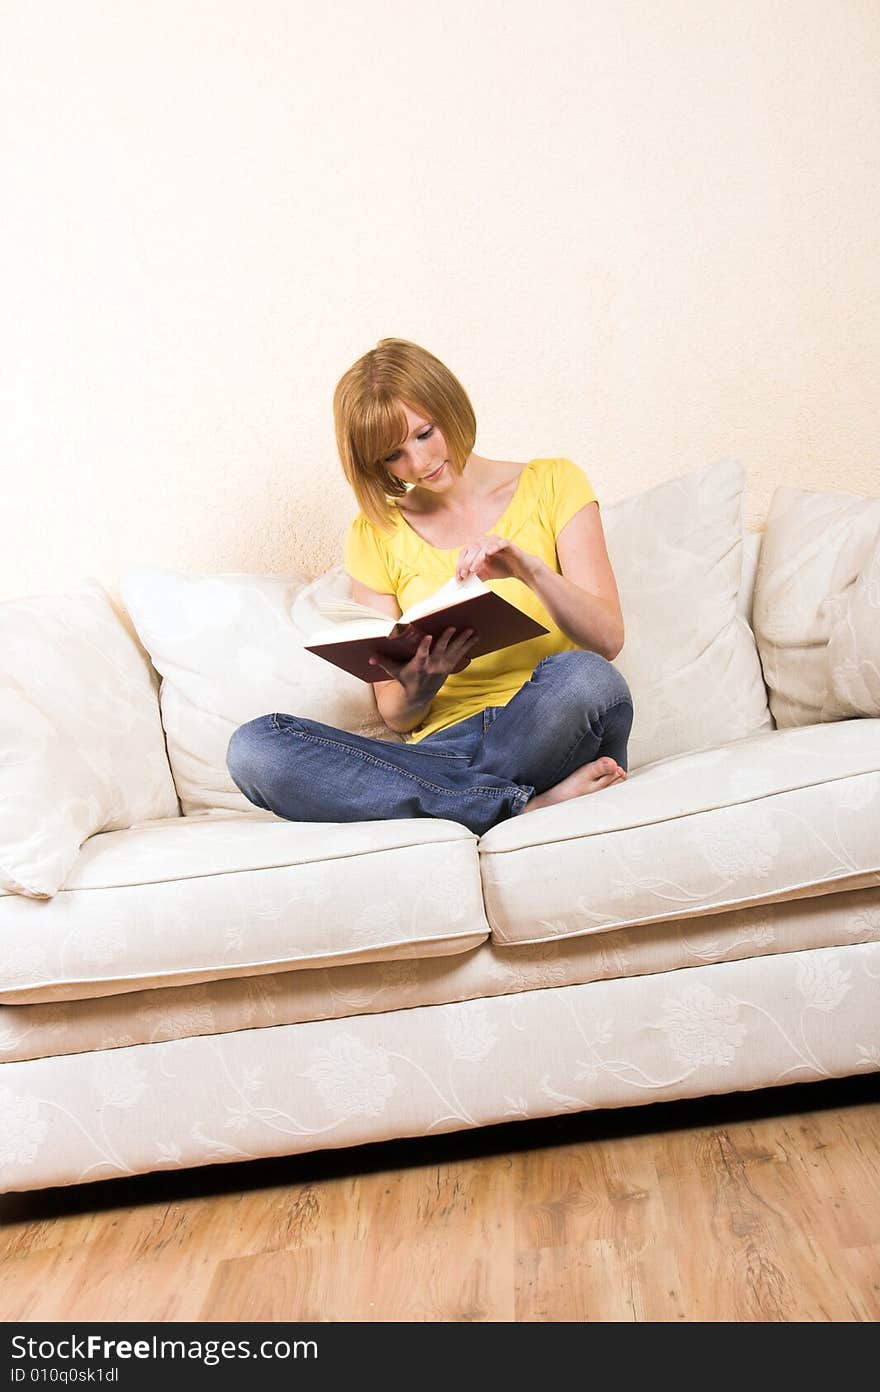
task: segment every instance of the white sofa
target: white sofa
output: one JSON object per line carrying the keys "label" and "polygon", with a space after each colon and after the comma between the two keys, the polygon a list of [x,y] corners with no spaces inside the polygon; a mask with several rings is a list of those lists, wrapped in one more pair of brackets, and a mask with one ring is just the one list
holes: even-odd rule
{"label": "white sofa", "polygon": [[626,784],[498,825],[480,840],[458,824],[433,819],[332,825],[287,822],[248,805],[225,770],[225,748],[235,726],[268,710],[287,710],[378,733],[370,689],[302,650],[305,637],[330,619],[346,581],[336,567],[319,576],[194,575],[142,568],[122,578],[124,609],[94,580],[71,592],[0,603],[0,1190],[20,1190],[465,1128],[529,1117],[807,1081],[880,1068],[880,501],[783,487],[775,495],[763,537],[742,533],[743,468],[724,461],[602,511],[628,627],[620,665],[633,691],[636,713]]}

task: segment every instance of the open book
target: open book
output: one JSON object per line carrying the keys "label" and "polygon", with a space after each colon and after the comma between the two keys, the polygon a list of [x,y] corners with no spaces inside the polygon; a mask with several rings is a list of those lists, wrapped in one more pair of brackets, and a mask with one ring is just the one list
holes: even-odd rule
{"label": "open book", "polygon": [[[380,667],[369,664],[370,655],[384,655],[400,662],[412,657],[424,635],[439,636],[446,628],[473,629],[479,640],[468,652],[468,658],[475,658],[541,635],[549,631],[518,608],[491,590],[475,574],[460,582],[454,578],[429,597],[412,606],[396,620],[350,601],[337,601],[332,608],[342,621],[311,636],[305,648],[367,682],[389,680],[388,674]],[[346,620],[345,616],[353,612],[360,616]]]}

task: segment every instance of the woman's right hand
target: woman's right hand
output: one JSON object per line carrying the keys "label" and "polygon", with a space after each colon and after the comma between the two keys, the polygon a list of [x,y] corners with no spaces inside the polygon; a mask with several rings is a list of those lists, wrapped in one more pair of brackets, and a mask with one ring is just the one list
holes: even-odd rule
{"label": "woman's right hand", "polygon": [[477,642],[477,636],[473,629],[457,630],[451,627],[435,638],[425,634],[413,656],[405,662],[399,662],[382,655],[374,655],[369,659],[370,665],[378,666],[403,687],[406,694],[407,704],[415,708],[430,702],[440,689],[449,675],[464,670],[470,662],[469,651]]}

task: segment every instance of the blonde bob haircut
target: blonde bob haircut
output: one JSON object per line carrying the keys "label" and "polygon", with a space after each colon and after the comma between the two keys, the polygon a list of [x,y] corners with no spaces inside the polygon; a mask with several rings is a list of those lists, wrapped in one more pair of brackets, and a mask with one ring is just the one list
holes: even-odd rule
{"label": "blonde bob haircut", "polygon": [[408,429],[401,402],[437,426],[446,440],[451,466],[460,475],[473,449],[476,436],[476,419],[470,400],[460,382],[443,363],[426,350],[407,340],[385,338],[352,365],[338,382],[333,399],[336,440],[342,467],[363,513],[381,530],[390,530],[392,512],[388,500],[404,496],[408,488],[387,469],[384,459],[406,442]]}

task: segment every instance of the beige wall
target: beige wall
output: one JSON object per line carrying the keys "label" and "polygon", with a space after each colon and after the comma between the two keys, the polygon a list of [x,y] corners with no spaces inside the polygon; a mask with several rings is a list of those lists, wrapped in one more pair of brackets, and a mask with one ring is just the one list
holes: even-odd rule
{"label": "beige wall", "polygon": [[4,518],[0,597],[57,589],[94,574],[112,590],[130,564],[244,572],[318,568],[335,556],[352,509],[332,442],[331,394],[341,372],[382,335],[412,337],[443,358],[466,384],[478,412],[478,451],[506,459],[565,453],[583,465],[606,503],[723,456],[742,459],[749,477],[749,524],[760,524],[777,483],[880,493],[877,372],[880,359],[880,3],[870,0],[447,0],[4,0],[2,7],[3,368],[0,438]]}

